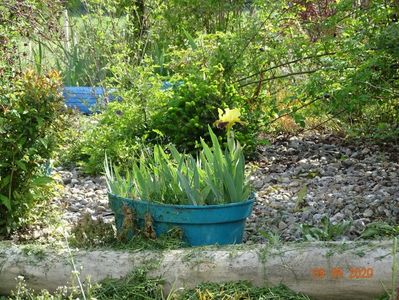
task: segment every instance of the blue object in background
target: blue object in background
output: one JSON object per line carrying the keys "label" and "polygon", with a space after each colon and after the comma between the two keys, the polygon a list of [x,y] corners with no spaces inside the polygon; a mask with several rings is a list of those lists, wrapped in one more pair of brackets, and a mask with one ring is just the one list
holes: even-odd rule
{"label": "blue object in background", "polygon": [[100,101],[104,101],[105,105],[107,101],[111,101],[115,98],[111,96],[112,90],[107,91],[102,87],[64,87],[63,94],[65,101],[66,106],[70,108],[76,109],[85,114],[93,114],[93,109]]}
{"label": "blue object in background", "polygon": [[174,86],[171,82],[167,81],[163,81],[161,89],[161,91],[164,91],[174,87]]}
{"label": "blue object in background", "polygon": [[[218,205],[207,205],[203,206],[187,205],[177,205],[159,204],[145,201],[128,199],[111,194],[109,194],[109,201],[111,209],[114,211],[116,227],[118,231],[124,231],[124,206],[135,211],[133,214],[137,219],[139,227],[143,228],[145,215],[149,213],[153,220],[153,225],[157,236],[166,233],[173,228],[180,228],[183,232],[183,236],[186,242],[191,246],[210,245],[216,244],[221,245],[242,243],[246,219],[251,213],[254,201],[254,195],[247,201]],[[131,231],[127,236],[131,238],[135,232]]]}
{"label": "blue object in background", "polygon": [[[95,109],[107,104],[107,102],[117,99],[120,101],[121,99],[120,97],[116,97],[111,93],[115,92],[115,89],[106,90],[102,87],[93,87],[83,86],[85,87],[66,86],[63,91],[63,95],[65,103],[68,108],[76,109],[84,114],[88,115],[93,113]],[[181,81],[174,84],[165,80],[162,84],[161,91],[163,91],[181,86],[184,83]],[[101,112],[97,110],[96,112]]]}
{"label": "blue object in background", "polygon": [[185,83],[182,80],[172,83],[168,81],[164,81],[162,82],[161,91],[164,91],[170,89],[174,89],[178,88],[184,84]]}

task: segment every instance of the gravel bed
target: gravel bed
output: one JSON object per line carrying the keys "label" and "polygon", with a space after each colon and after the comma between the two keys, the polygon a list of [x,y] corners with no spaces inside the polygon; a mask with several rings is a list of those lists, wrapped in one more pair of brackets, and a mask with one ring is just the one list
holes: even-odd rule
{"label": "gravel bed", "polygon": [[[362,232],[368,223],[375,221],[384,221],[390,223],[399,223],[399,163],[398,159],[399,149],[398,145],[386,145],[382,147],[375,145],[357,144],[346,144],[338,138],[330,136],[315,135],[286,138],[279,137],[269,146],[261,147],[259,160],[251,165],[251,181],[257,193],[253,212],[248,221],[245,236],[246,242],[264,242],[265,233],[275,232],[285,241],[299,240],[301,236],[299,224],[303,223],[317,226],[324,215],[328,216],[331,222],[335,223],[351,219],[352,225],[344,239],[354,239]],[[56,173],[60,174],[60,181],[64,186],[63,196],[53,199],[55,203],[66,209],[62,218],[73,226],[87,212],[94,218],[103,218],[105,222],[113,222],[113,216],[108,206],[107,193],[104,177],[83,176],[78,169],[68,170],[57,168]]]}

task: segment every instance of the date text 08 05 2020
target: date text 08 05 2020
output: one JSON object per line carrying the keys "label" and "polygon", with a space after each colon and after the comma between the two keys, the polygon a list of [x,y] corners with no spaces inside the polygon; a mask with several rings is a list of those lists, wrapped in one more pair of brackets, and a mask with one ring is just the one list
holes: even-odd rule
{"label": "date text 08 05 2020", "polygon": [[326,268],[319,267],[310,269],[310,274],[313,279],[342,279],[346,278],[347,279],[369,279],[374,276],[374,272],[373,268],[369,267],[350,267],[347,274],[342,267],[334,267],[326,271]]}

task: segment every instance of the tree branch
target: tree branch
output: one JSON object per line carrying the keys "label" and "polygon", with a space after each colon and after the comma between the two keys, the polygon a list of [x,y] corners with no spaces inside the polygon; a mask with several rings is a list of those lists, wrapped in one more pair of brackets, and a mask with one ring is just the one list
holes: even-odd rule
{"label": "tree branch", "polygon": [[266,69],[261,70],[258,72],[253,74],[237,80],[232,83],[235,83],[246,80],[253,77],[258,75],[261,73],[267,72],[278,68],[282,67],[305,60],[322,57],[326,56],[333,55],[337,54],[337,52],[329,52],[321,54],[318,55],[314,55],[298,58],[294,60],[282,63],[278,65],[273,66]]}
{"label": "tree branch", "polygon": [[[322,69],[313,69],[315,70],[310,70],[302,71],[286,74],[274,76],[264,79],[263,78],[263,82],[278,79],[294,76],[298,75],[314,73]],[[250,85],[259,83],[258,79],[257,81],[253,81],[245,83],[239,86],[241,88]]]}
{"label": "tree branch", "polygon": [[323,98],[319,97],[317,98],[316,98],[291,111],[278,116],[278,117],[269,122],[264,125],[267,126],[268,126],[274,123],[278,120],[286,116],[291,115],[300,110],[308,106],[321,99]]}

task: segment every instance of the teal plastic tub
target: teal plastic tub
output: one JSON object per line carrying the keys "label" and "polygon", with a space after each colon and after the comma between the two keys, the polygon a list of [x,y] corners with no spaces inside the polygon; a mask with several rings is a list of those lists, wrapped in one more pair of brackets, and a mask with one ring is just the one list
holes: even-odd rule
{"label": "teal plastic tub", "polygon": [[[188,244],[194,246],[219,244],[217,245],[234,244],[242,242],[246,219],[251,213],[254,201],[254,195],[248,201],[219,205],[196,206],[192,205],[174,205],[160,204],[139,200],[134,200],[117,196],[109,193],[109,201],[111,209],[114,211],[116,227],[118,231],[122,230],[124,219],[123,207],[126,206],[134,211],[136,218],[136,222],[141,229],[144,225],[144,217],[148,213],[153,217],[153,225],[157,236],[167,232],[171,229],[176,227],[182,230],[184,239]],[[129,234],[132,236],[133,232]]]}

